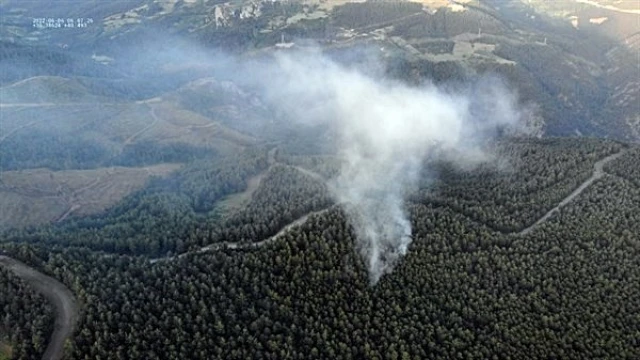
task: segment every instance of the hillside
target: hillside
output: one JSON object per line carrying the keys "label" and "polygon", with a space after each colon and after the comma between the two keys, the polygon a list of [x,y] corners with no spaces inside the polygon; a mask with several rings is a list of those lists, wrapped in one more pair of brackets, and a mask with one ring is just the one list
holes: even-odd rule
{"label": "hillside", "polygon": [[[211,68],[219,51],[208,52],[185,45],[185,39],[208,49],[220,49],[246,57],[259,57],[289,48],[305,47],[310,41],[326,51],[357,51],[361,48],[378,49],[378,54],[393,75],[409,81],[420,82],[428,79],[440,82],[460,81],[489,73],[506,78],[521,95],[522,101],[537,109],[536,116],[547,134],[567,136],[598,136],[629,140],[638,139],[638,110],[633,104],[640,95],[634,51],[634,35],[640,31],[633,5],[588,2],[534,2],[482,0],[451,3],[438,1],[406,2],[293,1],[284,3],[266,1],[218,2],[184,1],[160,3],[145,1],[75,8],[69,12],[95,21],[86,28],[34,29],[23,25],[29,15],[35,16],[35,1],[28,6],[19,6],[10,1],[2,4],[11,15],[2,21],[21,28],[22,36],[11,35],[11,41],[19,48],[29,38],[29,45],[74,44],[69,47],[54,47],[56,62],[74,64],[82,76],[93,79],[80,81],[92,91],[112,97],[133,96],[140,101],[182,88],[179,93],[189,93],[188,99],[180,99],[181,103],[205,116],[219,115],[223,119],[232,111],[240,118],[252,118],[259,114],[243,113],[244,109],[207,109],[201,103],[211,95],[194,94],[194,83],[212,77],[219,81],[234,81],[235,74],[217,72]],[[23,69],[10,68],[9,76],[16,77],[22,74],[55,75],[68,72],[68,67]],[[144,59],[144,52],[159,53],[155,59]],[[230,102],[247,103],[242,94]]]}
{"label": "hillside", "polygon": [[[70,358],[82,358],[89,352],[113,357],[126,350],[121,345],[134,338],[132,358],[215,358],[269,356],[295,359],[358,356],[421,358],[448,358],[459,353],[465,356],[500,357],[506,354],[538,358],[562,355],[567,358],[638,356],[633,318],[638,306],[633,300],[640,291],[638,287],[637,189],[628,170],[637,168],[637,149],[597,140],[550,139],[509,141],[499,145],[518,171],[505,173],[485,167],[470,171],[441,168],[441,182],[418,189],[408,204],[416,232],[407,258],[375,287],[371,287],[343,209],[336,205],[318,213],[312,210],[325,207],[317,179],[290,165],[273,166],[262,179],[244,213],[221,220],[213,214],[194,218],[181,196],[161,192],[173,187],[151,189],[118,205],[111,218],[78,220],[65,225],[33,231],[8,233],[2,247],[11,254],[57,275],[78,294],[85,308]],[[608,157],[604,174],[530,232],[520,231],[557,204],[596,170],[593,164]],[[151,261],[146,257],[105,255],[103,251],[155,255],[164,245],[185,256]],[[277,161],[314,164],[313,168],[330,167],[331,159],[292,157],[281,153]],[[168,227],[143,224],[153,218],[133,213],[147,212],[176,223]],[[265,239],[289,222],[297,224],[277,233],[274,241],[251,247],[244,241]],[[233,160],[209,168],[220,175],[239,170]],[[239,242],[198,249],[219,237]],[[173,246],[167,228],[181,235]],[[53,244],[66,244],[66,248],[49,253]],[[182,170],[183,177],[204,166]],[[42,235],[56,237],[52,244]],[[313,215],[297,220],[309,210]],[[142,231],[140,237],[125,236]],[[111,246],[113,234],[120,234]],[[289,189],[282,183],[297,184]],[[127,330],[117,329],[124,322]]]}
{"label": "hillside", "polygon": [[640,359],[640,84],[637,57],[640,10],[628,1],[415,0],[176,0],[90,1],[0,0],[0,339],[0,360],[173,359]]}
{"label": "hillside", "polygon": [[90,102],[94,103],[114,101],[110,99],[92,94],[91,91],[80,83],[71,79],[55,76],[39,76],[25,79],[0,88],[0,99],[2,99],[2,106],[13,105],[17,103],[32,104],[45,103],[54,104],[62,104],[72,102]]}
{"label": "hillside", "polygon": [[636,1],[630,0],[617,1],[601,0],[597,1],[583,0],[573,0],[571,1],[556,1],[552,2],[538,1],[529,1],[528,4],[538,11],[544,12],[570,22],[574,27],[592,32],[599,32],[617,40],[629,47],[636,50],[640,45],[637,40],[638,32],[639,31],[637,22],[640,15],[640,9]]}
{"label": "hillside", "polygon": [[71,216],[84,216],[100,213],[114,205],[129,194],[142,188],[151,176],[162,177],[179,168],[179,164],[161,164],[142,168],[125,168],[121,167],[103,168],[92,170],[80,170],[52,171],[45,169],[39,169],[19,171],[6,171],[2,173],[2,180],[0,184],[0,198],[3,204],[3,210],[0,216],[0,228],[26,227],[51,222],[60,222]]}
{"label": "hillside", "polygon": [[[57,169],[83,169],[109,165],[146,165],[163,162],[184,162],[194,157],[201,157],[212,152],[226,153],[238,151],[255,142],[254,138],[227,127],[221,123],[183,108],[173,102],[158,100],[131,102],[104,102],[84,92],[85,96],[66,95],[59,90],[59,82],[52,82],[47,78],[38,77],[25,80],[29,85],[23,95],[16,90],[24,87],[20,84],[0,88],[3,93],[12,93],[18,102],[3,102],[0,106],[3,118],[3,133],[0,139],[0,148],[3,152],[2,169],[9,170],[42,167]],[[43,93],[56,94],[51,99],[34,92],[33,88],[41,89]],[[227,122],[232,121],[237,114],[231,114],[226,117]],[[59,80],[65,83],[73,80]]]}

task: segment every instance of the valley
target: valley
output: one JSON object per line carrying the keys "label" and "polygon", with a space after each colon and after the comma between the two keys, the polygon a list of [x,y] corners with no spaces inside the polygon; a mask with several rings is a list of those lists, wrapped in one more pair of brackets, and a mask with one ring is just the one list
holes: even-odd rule
{"label": "valley", "polygon": [[[151,1],[108,2],[89,0],[82,3],[0,0],[0,228],[0,360],[55,359],[292,359],[640,359],[640,236],[640,122],[637,56],[640,9],[635,2],[602,0],[552,1],[435,0]],[[55,26],[57,19],[92,19],[85,27]]]}

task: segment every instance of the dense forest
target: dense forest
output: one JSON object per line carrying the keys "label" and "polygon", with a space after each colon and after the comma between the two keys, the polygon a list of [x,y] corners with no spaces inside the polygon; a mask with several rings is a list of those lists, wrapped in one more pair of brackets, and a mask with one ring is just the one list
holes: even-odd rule
{"label": "dense forest", "polygon": [[535,143],[527,141],[507,143],[500,147],[500,151],[513,162],[503,165],[507,168],[502,170],[484,166],[472,171],[461,172],[446,165],[441,166],[438,173],[441,181],[419,192],[416,201],[430,203],[436,206],[445,205],[500,232],[515,232],[531,224],[532,219],[538,219],[567,196],[583,182],[592,175],[595,162],[610,154],[620,151],[621,145],[617,143],[586,139],[570,146],[563,139],[546,139]]}
{"label": "dense forest", "polygon": [[[338,1],[140,1],[95,1],[46,9],[61,16],[95,16],[94,28],[76,29],[76,37],[63,29],[15,29],[39,2],[9,1],[0,44],[0,132],[0,190],[17,214],[32,202],[43,207],[69,206],[53,223],[0,229],[0,360],[48,358],[50,339],[60,334],[63,359],[179,359],[345,359],[411,360],[434,359],[640,359],[640,146],[623,142],[633,138],[636,90],[630,78],[637,73],[636,54],[600,35],[577,29],[564,19],[551,19],[518,2],[484,0],[480,2],[435,1],[438,5],[398,0]],[[346,162],[336,150],[341,137],[336,129],[314,120],[333,96],[320,95],[318,109],[308,105],[303,87],[315,88],[313,77],[292,76],[301,86],[276,97],[289,105],[281,108],[273,102],[283,83],[269,65],[272,56],[287,64],[287,55],[311,49],[320,61],[371,77],[372,83],[420,91],[433,85],[448,95],[469,90],[481,82],[503,81],[518,98],[517,111],[537,125],[535,137],[519,137],[501,129],[497,142],[482,143],[488,160],[466,167],[431,153],[422,164],[418,182],[403,190],[403,209],[412,226],[408,251],[374,286],[349,207],[331,193]],[[37,171],[48,175],[51,191],[25,180],[26,191],[3,180],[3,171],[24,178]],[[145,177],[108,179],[108,167],[137,167]],[[60,180],[57,171],[103,169],[106,186],[83,172]],[[101,206],[89,196],[78,201],[82,194],[102,192],[122,200]],[[106,192],[109,179],[121,186],[138,181],[136,189]],[[169,166],[163,176],[142,167],[152,165]],[[289,115],[288,106],[302,108],[300,120]],[[382,101],[371,109],[391,112],[394,108]],[[25,263],[25,272],[17,271],[11,258]],[[51,295],[52,282],[65,290]],[[73,176],[85,177],[71,190]],[[51,206],[42,198],[65,200]],[[85,216],[93,205],[103,212]],[[306,61],[300,69],[315,71]]]}
{"label": "dense forest", "polygon": [[0,359],[22,359],[26,360],[39,358],[44,353],[50,334],[53,329],[53,311],[50,304],[42,296],[38,294],[24,282],[8,270],[0,267],[0,288],[2,292],[0,296],[0,315],[2,315],[0,325]]}
{"label": "dense forest", "polygon": [[610,163],[605,166],[605,170],[610,173],[633,183],[637,186],[640,186],[640,168],[639,164],[640,154],[640,149],[636,148],[631,149],[621,157]]}
{"label": "dense forest", "polygon": [[[103,216],[74,219],[59,225],[5,233],[0,247],[13,256],[66,283],[83,305],[83,316],[73,339],[70,359],[123,358],[142,359],[340,359],[563,358],[567,359],[608,358],[631,359],[640,357],[640,328],[637,316],[640,311],[640,220],[637,209],[640,193],[634,172],[640,167],[636,147],[605,166],[606,174],[534,231],[518,235],[593,173],[596,162],[627,147],[623,144],[601,139],[505,140],[497,146],[498,160],[472,169],[458,169],[439,162],[425,164],[424,182],[409,196],[407,206],[415,234],[409,252],[393,273],[384,276],[377,286],[370,286],[365,264],[356,250],[354,233],[342,208],[330,199],[324,180],[334,177],[341,162],[333,156],[300,156],[263,148],[234,157],[195,161],[167,179],[156,179]],[[259,242],[304,215],[322,209],[269,244],[254,248],[221,248],[203,253],[187,251],[215,242]],[[220,208],[234,192],[242,194],[256,178],[260,181],[245,206],[230,212]],[[169,252],[185,254],[156,262],[149,259]],[[35,315],[38,305],[24,304]],[[13,297],[20,291],[7,286]]]}
{"label": "dense forest", "polygon": [[208,240],[210,229],[204,233],[197,232],[199,222],[206,222],[208,218],[219,219],[214,210],[215,203],[225,196],[246,189],[248,178],[267,168],[267,152],[256,150],[234,156],[220,156],[207,159],[194,160],[167,178],[152,179],[147,187],[126,197],[120,203],[103,214],[69,220],[57,226],[49,226],[26,229],[12,229],[5,233],[5,239],[23,242],[40,243],[62,246],[79,246],[101,251],[135,255],[147,254],[156,256],[170,252],[183,252],[189,245],[200,244]]}

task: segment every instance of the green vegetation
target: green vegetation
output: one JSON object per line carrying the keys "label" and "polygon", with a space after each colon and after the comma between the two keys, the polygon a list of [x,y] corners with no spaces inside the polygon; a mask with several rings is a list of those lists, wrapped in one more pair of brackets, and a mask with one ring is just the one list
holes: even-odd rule
{"label": "green vegetation", "polygon": [[161,144],[150,142],[141,142],[132,144],[121,149],[115,148],[101,144],[92,139],[78,138],[71,134],[57,134],[55,130],[47,131],[31,130],[17,133],[0,143],[0,150],[2,157],[0,164],[0,169],[4,171],[45,167],[53,170],[88,169],[111,166],[143,166],[164,163],[181,163],[200,158],[210,157],[215,154],[214,150],[180,143],[166,144]]}
{"label": "green vegetation", "polygon": [[333,16],[336,24],[349,29],[363,27],[368,27],[374,24],[383,23],[406,17],[415,14],[420,14],[422,11],[422,7],[419,3],[398,1],[368,1],[363,3],[348,3],[335,9]]}
{"label": "green vegetation", "polygon": [[0,297],[0,312],[2,316],[0,321],[0,359],[35,359],[41,357],[45,350],[49,335],[53,329],[54,318],[52,309],[48,302],[41,296],[33,291],[28,285],[4,268],[0,266],[0,287],[2,291]]}
{"label": "green vegetation", "polygon": [[[639,187],[623,178],[633,175],[626,161],[636,161],[637,148],[604,168],[620,174],[606,175],[528,235],[513,234],[539,218],[593,172],[594,162],[623,148],[617,143],[593,139],[508,140],[497,147],[508,160],[498,171],[494,165],[465,171],[433,163],[441,180],[434,183],[425,177],[425,184],[412,195],[407,206],[413,226],[414,240],[407,255],[392,274],[385,275],[377,286],[370,287],[365,267],[355,247],[355,236],[340,206],[312,216],[268,246],[244,250],[221,249],[150,263],[145,257],[107,256],[91,249],[156,256],[168,249],[178,252],[215,242],[253,242],[265,239],[296,218],[332,204],[321,180],[303,169],[313,169],[330,178],[339,163],[334,157],[278,154],[277,163],[267,167],[266,150],[246,155],[246,166],[237,158],[222,162],[196,163],[169,180],[156,183],[117,207],[103,220],[91,218],[31,234],[15,233],[2,246],[15,257],[57,277],[73,290],[83,305],[83,317],[74,338],[72,359],[124,357],[135,359],[326,359],[373,358],[385,359],[514,358],[638,358],[640,298]],[[242,188],[198,188],[228,178],[231,183],[266,170],[247,207],[225,218],[205,217],[193,227],[187,226],[197,198],[210,194],[205,203],[214,203],[226,193]],[[54,241],[68,241],[65,248],[52,246]]]}
{"label": "green vegetation", "polygon": [[0,341],[0,360],[11,360],[12,354],[12,350],[11,346]]}
{"label": "green vegetation", "polygon": [[210,231],[195,235],[192,231],[208,218],[217,219],[206,214],[214,208],[216,202],[228,194],[244,190],[248,178],[267,167],[266,151],[257,151],[251,153],[208,160],[198,160],[182,168],[167,178],[153,180],[146,188],[129,196],[104,214],[69,220],[58,226],[39,227],[34,229],[12,230],[6,233],[6,239],[63,246],[77,246],[110,252],[139,255],[146,254],[157,256],[169,252],[183,252],[186,246],[203,243],[208,240]]}
{"label": "green vegetation", "polygon": [[[640,149],[629,144],[586,138],[511,139],[500,142],[495,150],[499,161],[464,170],[439,161],[429,162],[418,186],[406,194],[406,211],[412,223],[412,245],[395,270],[372,287],[352,229],[343,207],[330,196],[328,182],[338,175],[342,161],[316,141],[334,135],[321,126],[298,130],[248,90],[222,80],[236,75],[212,73],[202,58],[130,63],[125,53],[111,65],[98,64],[89,53],[119,54],[125,43],[137,44],[136,51],[184,49],[170,41],[160,47],[147,43],[147,30],[134,24],[77,38],[78,52],[61,44],[30,46],[0,41],[0,85],[38,75],[59,75],[2,88],[5,100],[37,102],[105,100],[110,103],[3,107],[5,133],[0,139],[0,171],[31,169],[90,169],[116,165],[139,166],[168,162],[185,164],[167,178],[154,178],[101,215],[66,217],[61,223],[0,232],[0,251],[62,281],[76,295],[81,311],[78,325],[65,350],[69,359],[559,359],[640,359]],[[336,6],[327,16],[315,14],[316,7],[294,2],[265,2],[259,17],[242,17],[236,2],[223,10],[225,27],[216,25],[215,2],[176,2],[173,12],[156,3],[141,23],[192,36],[203,44],[260,59],[281,39],[314,38],[327,46],[324,52],[358,69],[351,52],[381,51],[385,76],[418,85],[428,80],[454,89],[457,82],[494,72],[516,86],[523,103],[537,104],[548,135],[584,134],[626,139],[631,133],[625,124],[635,113],[635,91],[627,82],[638,70],[633,56],[596,37],[584,37],[568,24],[558,25],[494,1],[466,4],[466,11],[424,11],[421,4],[402,1],[371,1]],[[0,360],[40,358],[53,328],[52,306],[20,279],[0,267]],[[584,191],[541,223],[535,224],[589,178],[593,181]],[[593,177],[595,164],[620,150],[626,153],[604,166],[604,175]],[[64,191],[63,182],[50,182],[58,197],[64,195],[70,212],[75,191]],[[33,185],[25,197],[49,194]],[[114,13],[105,1],[98,13]],[[129,11],[123,1],[117,12]],[[488,8],[493,2],[503,10]]]}
{"label": "green vegetation", "polygon": [[[4,85],[15,81],[33,76],[56,74],[61,76],[72,75],[97,76],[110,77],[116,75],[115,71],[99,64],[94,61],[75,57],[57,46],[29,46],[17,44],[2,40],[0,43],[0,60],[3,70],[0,74],[0,85]],[[29,64],[29,66],[24,66],[24,64]]]}
{"label": "green vegetation", "polygon": [[293,155],[282,155],[280,158],[281,161],[290,165],[303,168],[321,176],[326,179],[330,179],[336,177],[339,173],[341,165],[340,159],[334,156],[324,155],[326,156],[311,155],[307,156]]}
{"label": "green vegetation", "polygon": [[439,166],[440,183],[430,184],[416,195],[415,201],[430,204],[436,207],[444,205],[494,229],[503,232],[514,232],[524,228],[541,217],[592,175],[595,162],[620,150],[621,146],[617,143],[591,139],[587,139],[574,143],[561,139],[545,139],[540,141],[532,142],[528,140],[503,144],[498,149],[513,161],[504,165],[505,169],[482,167],[472,171],[462,172],[445,165]]}
{"label": "green vegetation", "polygon": [[622,178],[640,187],[640,149],[638,148],[631,149],[621,157],[610,163],[605,166],[605,170],[610,173]]}
{"label": "green vegetation", "polygon": [[220,224],[213,236],[213,241],[244,242],[260,241],[276,233],[286,225],[308,213],[326,208],[332,203],[325,184],[293,167],[277,165],[270,169],[263,180],[261,185],[253,195],[252,200],[247,207]]}
{"label": "green vegetation", "polygon": [[446,9],[440,9],[433,14],[429,14],[424,13],[420,16],[413,17],[394,24],[393,35],[408,38],[450,38],[464,33],[475,34],[478,32],[478,28],[482,26],[482,31],[486,34],[501,34],[509,30],[509,26],[494,14],[486,12],[485,8],[473,8],[480,11],[473,11],[453,12]]}

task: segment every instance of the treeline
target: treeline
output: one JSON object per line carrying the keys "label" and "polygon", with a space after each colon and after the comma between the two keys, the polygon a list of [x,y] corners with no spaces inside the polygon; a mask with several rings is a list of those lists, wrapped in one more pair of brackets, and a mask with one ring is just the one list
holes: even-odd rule
{"label": "treeline", "polygon": [[367,1],[362,3],[347,3],[334,9],[332,17],[336,25],[349,29],[362,27],[395,20],[401,18],[414,14],[418,14],[422,12],[422,5],[418,3],[402,1]]}
{"label": "treeline", "polygon": [[3,358],[3,343],[10,348],[11,359],[23,359],[28,360],[40,358],[44,352],[53,329],[54,317],[52,308],[45,298],[33,291],[30,287],[8,270],[1,266],[0,267],[0,358]]}
{"label": "treeline", "polygon": [[151,142],[137,142],[124,147],[99,143],[90,138],[76,137],[71,134],[65,134],[33,130],[17,132],[0,143],[0,151],[2,158],[0,165],[0,170],[6,171],[47,167],[52,170],[89,169],[112,166],[144,166],[167,162],[174,163],[184,163],[203,158],[215,156],[215,150],[183,143],[162,144]]}
{"label": "treeline", "polygon": [[6,85],[12,82],[34,76],[45,75],[74,76],[87,76],[111,78],[120,76],[114,69],[98,63],[86,56],[76,56],[73,52],[54,45],[45,46],[41,45],[23,45],[5,41],[0,41],[0,65],[3,70],[0,74],[0,86]]}
{"label": "treeline", "polygon": [[637,238],[639,192],[623,181],[604,179],[598,182],[580,200],[565,207],[560,216],[527,236],[505,236],[448,208],[416,204],[409,206],[415,237],[408,254],[392,274],[385,275],[376,287],[370,287],[365,267],[354,246],[356,240],[343,211],[335,209],[313,217],[271,245],[255,250],[236,251],[226,250],[153,264],[125,257],[101,257],[86,251],[69,250],[52,254],[36,249],[34,254],[45,259],[43,269],[55,270],[85,296],[86,314],[75,339],[73,359],[119,357],[154,359],[250,359],[322,359],[375,358],[385,359],[516,358],[547,359],[621,358],[630,360],[639,356],[638,337],[640,330],[634,316],[640,311],[640,256]]}
{"label": "treeline", "polygon": [[[436,38],[450,38],[465,33],[474,34],[478,33],[480,29],[483,33],[488,34],[501,35],[510,31],[508,24],[495,15],[481,7],[475,7],[470,10],[457,12],[444,8],[438,9],[435,13],[431,14],[424,13],[420,16],[413,17],[401,22],[395,23],[391,34],[394,36],[400,36],[406,39],[416,38],[418,39],[427,37]],[[470,8],[471,7],[468,3],[465,7]]]}
{"label": "treeline", "polygon": [[458,62],[452,61],[442,61],[434,62],[424,59],[409,60],[405,55],[395,55],[389,58],[386,70],[387,74],[393,77],[412,84],[419,84],[427,81],[431,81],[437,83],[447,83],[449,84],[470,79],[469,71]]}
{"label": "treeline", "polygon": [[326,208],[333,203],[327,188],[321,179],[317,179],[293,167],[278,164],[272,167],[262,181],[260,186],[253,195],[251,201],[247,207],[220,224],[212,237],[212,242],[257,242],[276,234],[282,228],[308,213]]}
{"label": "treeline", "polygon": [[[640,327],[636,318],[640,310],[640,211],[640,189],[628,181],[606,174],[556,215],[527,235],[504,234],[492,228],[498,223],[508,227],[516,218],[528,225],[538,218],[536,202],[562,197],[568,177],[588,176],[595,161],[620,149],[618,143],[586,139],[547,139],[501,144],[503,152],[513,152],[511,174],[484,168],[469,172],[440,166],[444,202],[435,203],[432,195],[412,198],[407,207],[413,229],[413,244],[393,273],[385,275],[377,285],[371,288],[363,259],[358,255],[355,235],[344,212],[337,206],[289,230],[281,239],[259,249],[222,250],[171,259],[153,264],[141,257],[105,256],[85,248],[59,248],[48,244],[16,245],[26,240],[18,236],[1,245],[14,256],[56,277],[72,289],[83,305],[84,315],[74,338],[72,359],[116,358],[145,359],[419,359],[484,358],[577,359],[606,358],[634,359],[640,357]],[[263,179],[247,208],[229,224],[230,234],[223,237],[250,242],[270,232],[269,223],[322,204],[323,183],[293,166],[274,165]],[[215,229],[215,222],[201,227],[175,236],[186,244]],[[151,240],[162,239],[167,229],[158,224],[158,231],[145,235]],[[526,215],[509,215],[502,207],[512,203]],[[135,212],[119,220],[138,226]],[[483,217],[464,213],[476,205]],[[66,235],[73,239],[81,231],[68,227]],[[124,241],[141,241],[123,233]],[[462,211],[454,206],[456,199],[465,206]]]}
{"label": "treeline", "polygon": [[622,149],[621,144],[594,139],[582,139],[578,141],[556,138],[539,140],[511,140],[500,145],[497,150],[497,156],[505,162],[501,168],[483,166],[472,171],[461,171],[443,163],[433,169],[440,179],[436,184],[429,183],[413,197],[412,201],[448,207],[464,214],[496,230],[507,233],[521,230],[532,224],[561,201],[593,174],[595,162]]}
{"label": "treeline", "polygon": [[[155,178],[146,188],[127,197],[105,213],[82,218],[70,219],[62,224],[43,226],[32,229],[12,230],[5,233],[5,241],[18,241],[66,246],[85,247],[95,250],[124,254],[160,256],[169,252],[183,252],[189,244],[198,244],[206,242],[210,237],[210,229],[200,233],[196,231],[199,221],[206,222],[217,201],[226,195],[244,190],[249,177],[265,169],[268,165],[266,152],[262,149],[254,149],[242,154],[195,161],[185,166],[165,179]],[[212,222],[219,221],[213,217]]]}
{"label": "treeline", "polygon": [[621,177],[633,183],[637,186],[640,186],[640,148],[636,147],[633,147],[626,152],[623,156],[605,165],[605,171],[617,176]]}
{"label": "treeline", "polygon": [[331,155],[311,155],[305,156],[285,154],[280,157],[280,161],[287,164],[305,169],[321,176],[327,180],[332,179],[338,176],[341,168],[342,164],[339,158]]}

